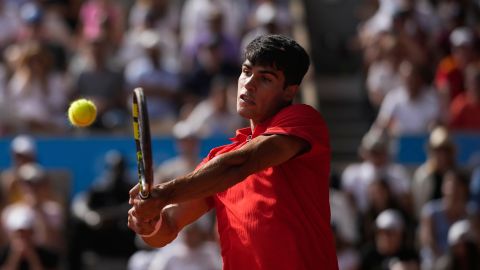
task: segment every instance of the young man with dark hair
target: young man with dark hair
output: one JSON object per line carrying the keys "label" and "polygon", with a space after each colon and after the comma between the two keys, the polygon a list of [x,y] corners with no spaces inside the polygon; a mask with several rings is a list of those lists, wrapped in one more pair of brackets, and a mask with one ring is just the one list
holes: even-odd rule
{"label": "young man with dark hair", "polygon": [[224,269],[338,269],[333,237],[330,226],[330,217],[328,179],[330,168],[330,149],[327,128],[319,113],[308,105],[292,104],[300,83],[309,66],[309,57],[303,48],[290,38],[278,35],[267,35],[256,38],[246,47],[245,58],[238,81],[237,111],[241,116],[250,120],[250,127],[238,130],[231,144],[214,148],[194,172],[154,187],[149,199],[143,200],[138,197],[138,185],[130,191],[129,226],[151,246],[160,247],[170,243],[182,228],[194,221],[214,207],[216,211]]}

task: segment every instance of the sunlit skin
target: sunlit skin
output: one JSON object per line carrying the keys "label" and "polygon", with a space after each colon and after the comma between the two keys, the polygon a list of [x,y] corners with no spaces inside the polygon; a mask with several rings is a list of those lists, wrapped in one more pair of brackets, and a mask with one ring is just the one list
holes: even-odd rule
{"label": "sunlit skin", "polygon": [[285,77],[282,71],[270,66],[254,66],[248,59],[243,63],[241,73],[238,81],[237,104],[237,111],[239,115],[250,120],[252,131],[257,124],[261,123],[273,116],[282,108],[290,104],[298,90],[298,85],[285,85]]}

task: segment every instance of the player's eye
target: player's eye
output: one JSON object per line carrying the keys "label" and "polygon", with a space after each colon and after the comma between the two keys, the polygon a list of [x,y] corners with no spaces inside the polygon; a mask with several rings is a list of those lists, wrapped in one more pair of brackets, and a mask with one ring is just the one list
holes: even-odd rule
{"label": "player's eye", "polygon": [[243,73],[248,76],[252,75],[251,74],[251,70],[248,68],[244,67],[243,69],[242,67],[242,73]]}

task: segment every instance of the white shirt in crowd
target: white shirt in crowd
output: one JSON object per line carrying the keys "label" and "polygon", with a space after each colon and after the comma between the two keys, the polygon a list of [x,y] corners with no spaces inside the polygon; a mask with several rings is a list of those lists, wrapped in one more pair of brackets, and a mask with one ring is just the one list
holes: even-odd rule
{"label": "white shirt in crowd", "polygon": [[409,97],[407,90],[404,86],[401,86],[388,93],[382,103],[377,120],[381,124],[392,122],[392,125],[390,130],[392,135],[407,135],[427,133],[429,129],[434,123],[440,119],[440,103],[437,94],[433,88],[427,87],[421,90],[418,97],[413,100]]}

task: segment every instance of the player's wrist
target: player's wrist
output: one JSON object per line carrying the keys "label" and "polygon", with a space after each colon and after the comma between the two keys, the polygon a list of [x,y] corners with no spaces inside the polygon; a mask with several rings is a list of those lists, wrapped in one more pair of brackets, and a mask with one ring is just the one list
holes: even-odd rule
{"label": "player's wrist", "polygon": [[154,199],[155,203],[155,207],[160,213],[164,207],[168,204],[167,194],[166,190],[167,191],[163,185],[157,185],[152,188],[150,195],[152,199]]}

